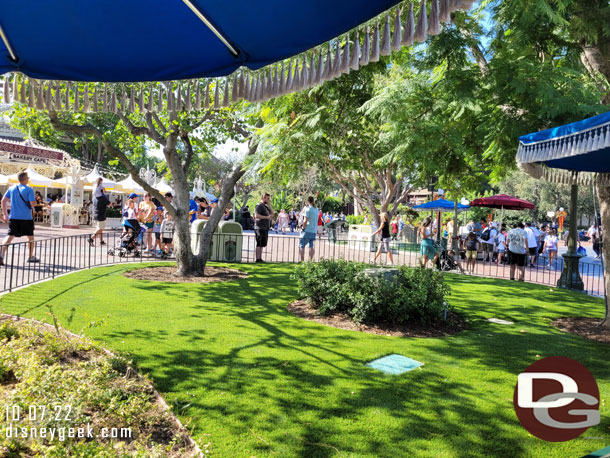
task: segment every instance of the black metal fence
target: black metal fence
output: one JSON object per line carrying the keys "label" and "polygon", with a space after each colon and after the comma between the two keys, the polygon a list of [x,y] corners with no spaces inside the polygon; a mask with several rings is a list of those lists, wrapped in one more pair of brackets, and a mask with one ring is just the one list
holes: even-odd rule
{"label": "black metal fence", "polygon": [[[0,267],[0,293],[74,271],[105,265],[161,260],[158,252],[121,249],[121,233],[117,231],[104,232],[105,245],[99,246],[99,238],[94,246],[89,245],[89,235],[75,235],[34,241],[32,253],[41,261],[29,262],[29,242],[14,243],[5,247],[4,266]],[[416,243],[401,241],[391,241],[391,259],[384,249],[375,261],[378,242],[367,239],[348,239],[341,237],[334,241],[325,236],[315,240],[313,260],[328,259],[341,259],[358,262],[412,266],[420,265],[420,246]],[[256,237],[251,233],[239,234],[214,234],[210,253],[210,261],[252,263],[256,261]],[[300,237],[292,235],[271,234],[262,256],[265,262],[278,262],[295,263],[300,261]],[[563,268],[563,260],[560,256],[550,266],[546,256],[541,256],[533,267],[526,267],[524,281],[556,287]],[[580,261],[580,270],[587,295],[604,296],[604,283],[601,263]],[[492,261],[485,262],[481,253],[474,269],[474,276],[510,279],[510,266],[502,262]],[[458,258],[455,263],[447,262],[437,265],[443,270],[459,272],[466,268],[466,261]],[[304,260],[310,260],[309,246],[303,249]]]}

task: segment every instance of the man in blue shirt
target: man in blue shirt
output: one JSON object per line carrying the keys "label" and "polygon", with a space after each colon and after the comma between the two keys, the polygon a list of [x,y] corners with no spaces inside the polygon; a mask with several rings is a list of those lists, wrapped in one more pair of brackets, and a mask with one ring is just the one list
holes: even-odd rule
{"label": "man in blue shirt", "polygon": [[194,198],[189,200],[189,206],[190,224],[198,218],[199,210],[199,204]]}
{"label": "man in blue shirt", "polygon": [[316,236],[318,223],[319,213],[318,209],[314,206],[314,200],[313,196],[308,196],[308,206],[303,211],[303,217],[302,228],[303,230],[300,235],[299,248],[300,259],[302,263],[304,260],[305,245],[309,244],[309,258],[312,262],[314,254],[314,243]]}
{"label": "man in blue shirt", "polygon": [[[2,241],[2,255],[0,255],[0,265],[4,264],[3,260],[9,245],[14,237],[18,237],[26,236],[29,242],[29,255],[28,262],[40,262],[33,254],[34,248],[34,224],[32,214],[32,208],[36,205],[35,196],[33,189],[27,185],[30,178],[25,171],[18,174],[19,183],[8,190],[2,199],[1,204],[4,220],[9,220],[9,227],[8,236]],[[7,205],[9,201],[11,205],[10,220]]]}

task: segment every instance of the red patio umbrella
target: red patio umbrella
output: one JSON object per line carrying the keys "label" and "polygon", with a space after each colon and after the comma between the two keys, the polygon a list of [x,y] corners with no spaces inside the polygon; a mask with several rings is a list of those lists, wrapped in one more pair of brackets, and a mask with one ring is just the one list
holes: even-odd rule
{"label": "red patio umbrella", "polygon": [[480,198],[473,200],[470,204],[471,206],[475,206],[508,210],[518,210],[533,209],[535,205],[533,203],[514,197],[503,194],[493,196]]}
{"label": "red patio umbrella", "polygon": [[485,207],[489,208],[502,209],[502,214],[500,220],[500,225],[502,224],[504,217],[504,210],[520,210],[533,209],[535,205],[531,202],[503,194],[493,196],[480,198],[474,200],[470,203],[471,207]]}

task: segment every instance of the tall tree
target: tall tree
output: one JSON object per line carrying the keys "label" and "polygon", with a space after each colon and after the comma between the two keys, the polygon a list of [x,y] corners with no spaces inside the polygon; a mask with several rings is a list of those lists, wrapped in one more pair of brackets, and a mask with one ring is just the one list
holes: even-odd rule
{"label": "tall tree", "polygon": [[[211,143],[221,143],[229,137],[249,144],[248,156],[255,153],[257,146],[245,123],[227,109],[219,111],[183,112],[172,111],[161,115],[140,111],[130,114],[117,113],[112,116],[116,124],[110,129],[107,120],[101,128],[98,118],[100,114],[44,113],[30,113],[29,118],[49,125],[58,132],[71,134],[79,138],[94,138],[101,142],[105,150],[122,164],[136,182],[161,202],[177,223],[175,232],[177,269],[178,275],[202,275],[206,265],[212,236],[232,196],[235,183],[243,176],[245,170],[242,162],[236,164],[221,182],[219,203],[212,213],[200,238],[200,247],[198,255],[192,254],[189,218],[189,189],[187,177],[197,157],[197,149]],[[129,152],[137,145],[144,145],[147,139],[161,146],[173,182],[174,200],[170,203],[155,189],[141,178]]]}
{"label": "tall tree", "polygon": [[393,213],[401,202],[405,201],[412,186],[410,168],[391,159],[381,160],[387,156],[389,145],[379,141],[380,123],[359,109],[374,96],[374,80],[378,74],[386,71],[384,63],[370,65],[312,90],[271,101],[262,111],[265,127],[261,132],[260,160],[265,164],[261,172],[274,176],[297,180],[313,166],[337,183],[354,200],[370,210],[378,223],[380,212],[387,211]]}

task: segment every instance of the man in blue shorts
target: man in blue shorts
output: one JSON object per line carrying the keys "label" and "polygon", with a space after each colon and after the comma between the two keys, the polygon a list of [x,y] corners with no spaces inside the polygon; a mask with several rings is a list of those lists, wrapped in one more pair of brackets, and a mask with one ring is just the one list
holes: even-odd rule
{"label": "man in blue shorts", "polygon": [[315,207],[313,196],[308,196],[308,205],[303,210],[302,216],[303,214],[302,228],[303,230],[300,235],[299,247],[300,259],[302,263],[304,260],[305,245],[309,244],[309,258],[312,262],[314,254],[314,242],[316,237],[319,214],[319,210]]}
{"label": "man in blue shorts", "polygon": [[3,265],[3,260],[9,245],[12,241],[14,237],[18,237],[26,236],[29,243],[29,255],[27,262],[34,263],[40,260],[33,255],[34,249],[34,225],[32,213],[32,209],[36,204],[34,192],[32,188],[28,186],[29,177],[26,171],[18,173],[18,179],[19,183],[8,190],[4,196],[1,203],[3,214],[5,220],[9,217],[7,205],[10,201],[11,205],[8,236],[2,241],[2,253],[0,256],[0,265]]}

